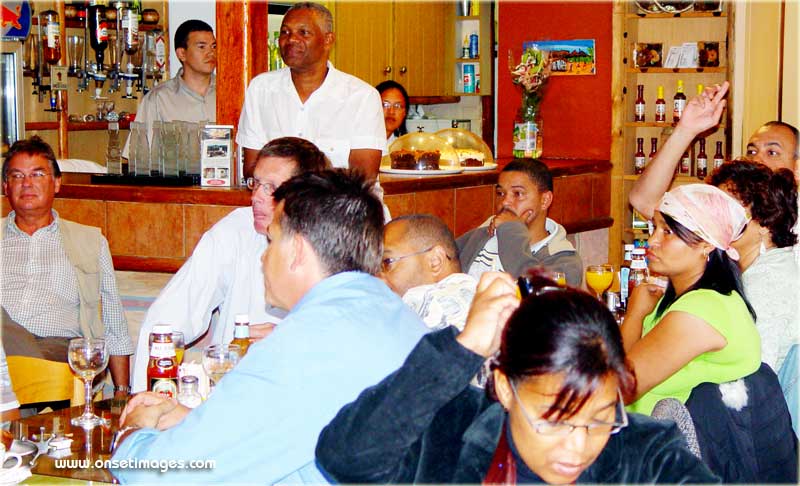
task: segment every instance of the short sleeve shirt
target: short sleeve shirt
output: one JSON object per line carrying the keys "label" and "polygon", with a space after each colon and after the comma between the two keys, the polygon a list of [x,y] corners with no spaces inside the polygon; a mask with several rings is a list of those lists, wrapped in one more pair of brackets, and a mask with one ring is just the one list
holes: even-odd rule
{"label": "short sleeve shirt", "polygon": [[722,383],[735,380],[756,372],[761,364],[760,338],[744,300],[735,291],[729,295],[724,295],[712,290],[702,289],[689,292],[679,298],[657,319],[655,310],[643,320],[643,336],[653,330],[664,316],[673,311],[685,312],[704,320],[726,339],[727,345],[721,350],[704,353],[696,357],[681,369],[641,397],[627,408],[631,411],[646,414],[650,414],[657,401],[663,398],[673,397],[685,403],[694,387],[703,382]]}
{"label": "short sleeve shirt", "polygon": [[351,149],[375,149],[386,153],[386,133],[380,96],[374,88],[357,78],[337,70],[328,62],[328,74],[321,86],[303,103],[294,86],[289,68],[261,74],[253,79],[248,87],[240,117],[236,142],[244,148],[259,150],[267,143],[276,138],[290,136],[303,138],[312,142],[329,158],[334,167],[345,168],[349,167],[349,154]]}

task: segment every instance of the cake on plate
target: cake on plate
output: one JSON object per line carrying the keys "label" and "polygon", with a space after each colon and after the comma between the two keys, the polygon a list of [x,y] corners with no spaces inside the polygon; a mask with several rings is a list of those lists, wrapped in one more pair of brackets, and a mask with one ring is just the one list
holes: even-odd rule
{"label": "cake on plate", "polygon": [[484,165],[485,156],[483,152],[477,150],[471,149],[455,149],[458,156],[459,162],[462,167],[480,167]]}
{"label": "cake on plate", "polygon": [[391,165],[391,169],[412,170],[439,170],[440,151],[436,150],[411,150],[401,149],[390,153]]}

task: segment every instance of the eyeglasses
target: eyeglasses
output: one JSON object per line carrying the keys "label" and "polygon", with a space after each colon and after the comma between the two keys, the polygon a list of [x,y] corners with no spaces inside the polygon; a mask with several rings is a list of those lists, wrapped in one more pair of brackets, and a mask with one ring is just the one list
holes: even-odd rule
{"label": "eyeglasses", "polygon": [[253,191],[263,188],[262,192],[266,196],[272,196],[276,189],[276,187],[274,184],[267,182],[262,182],[255,178],[251,177],[246,179],[246,184],[247,188]]}
{"label": "eyeglasses", "polygon": [[401,110],[405,109],[405,105],[402,103],[398,102],[392,103],[388,101],[383,101],[382,103],[383,109],[388,109],[393,108],[396,110]]}
{"label": "eyeglasses", "polygon": [[[420,255],[428,252],[434,249],[436,245],[435,245],[423,250],[415,252],[405,255],[397,257],[384,258],[381,262],[381,268],[383,272],[389,272],[392,265],[401,260],[414,256]],[[445,255],[448,260],[453,260],[449,255]]]}
{"label": "eyeglasses", "polygon": [[621,394],[618,389],[618,399],[615,410],[615,422],[611,423],[601,422],[594,422],[583,425],[579,425],[561,421],[533,420],[527,412],[519,397],[516,387],[513,381],[509,380],[514,398],[531,428],[540,434],[551,436],[566,436],[572,433],[576,428],[585,428],[588,435],[593,436],[602,436],[615,434],[628,425],[628,418],[624,408],[624,404]]}
{"label": "eyeglasses", "polygon": [[17,171],[9,173],[7,176],[10,181],[14,183],[22,183],[26,178],[30,178],[32,182],[36,183],[44,181],[46,177],[50,176],[50,173],[43,170],[37,170],[27,174]]}

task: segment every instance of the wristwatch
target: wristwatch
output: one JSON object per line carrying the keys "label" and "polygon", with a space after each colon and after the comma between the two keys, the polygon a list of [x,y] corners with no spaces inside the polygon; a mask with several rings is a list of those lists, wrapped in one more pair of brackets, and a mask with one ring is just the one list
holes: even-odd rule
{"label": "wristwatch", "polygon": [[126,385],[116,385],[114,388],[114,392],[123,392],[129,395],[131,391],[131,387]]}

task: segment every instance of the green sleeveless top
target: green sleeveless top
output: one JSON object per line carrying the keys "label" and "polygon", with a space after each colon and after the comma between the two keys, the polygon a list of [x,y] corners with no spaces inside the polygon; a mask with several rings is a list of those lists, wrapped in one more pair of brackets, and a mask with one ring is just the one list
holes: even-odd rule
{"label": "green sleeveless top", "polygon": [[[682,368],[627,407],[629,411],[650,415],[658,399],[670,397],[675,398],[685,403],[694,387],[704,382],[723,383],[741,378],[757,371],[761,362],[760,337],[743,299],[735,291],[728,295],[724,295],[712,290],[702,289],[689,292],[680,297],[657,319],[655,310],[644,319],[642,335],[645,335],[657,326],[660,320],[670,312],[675,311],[685,312],[704,320],[726,339],[727,345],[721,350],[704,353],[696,357]],[[687,341],[693,336],[686,336]]]}

